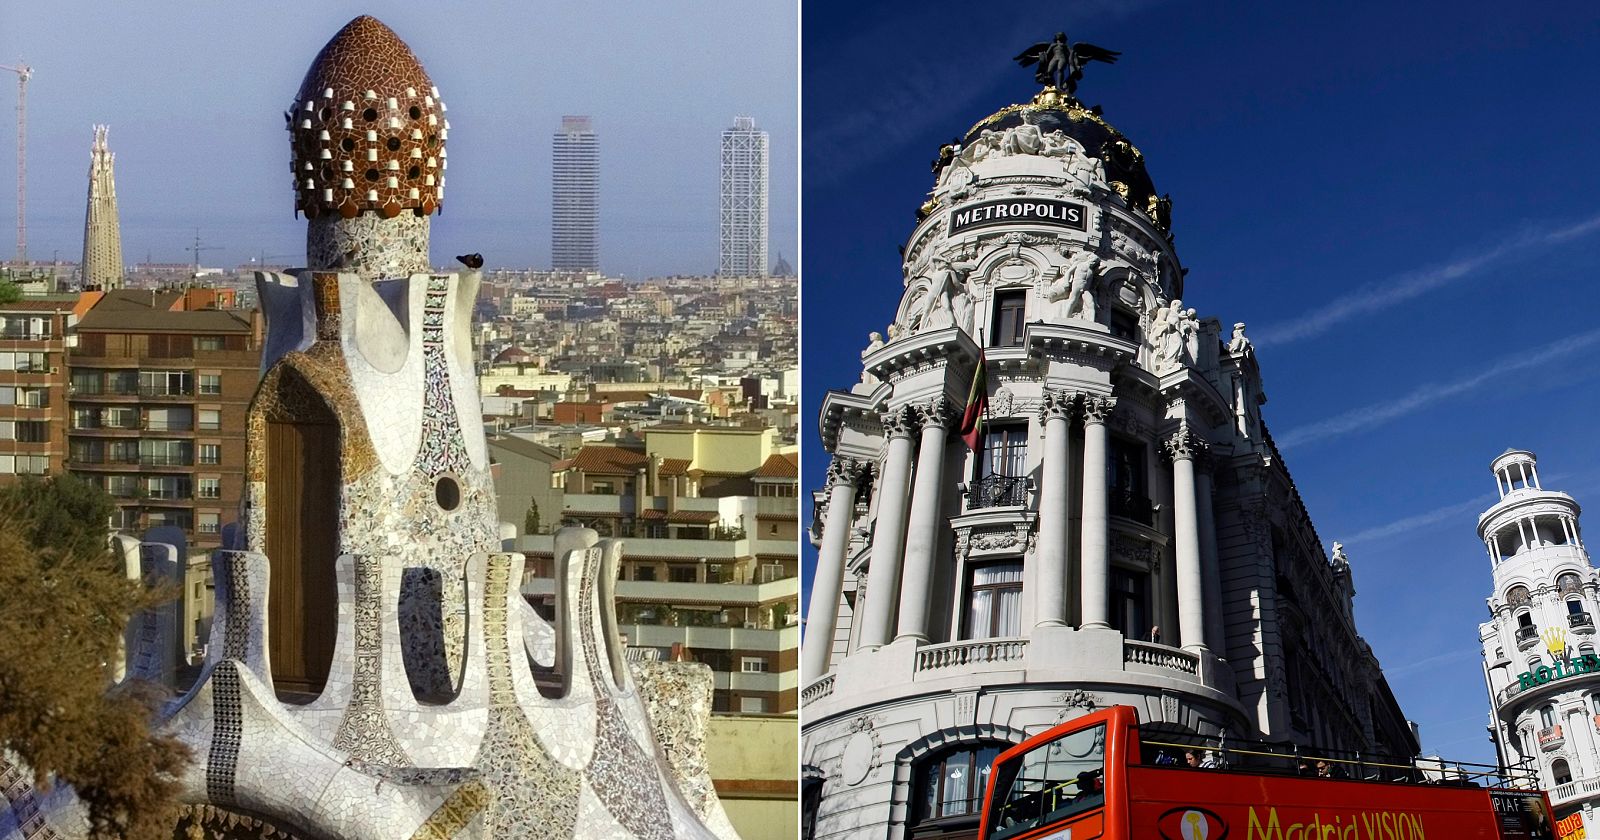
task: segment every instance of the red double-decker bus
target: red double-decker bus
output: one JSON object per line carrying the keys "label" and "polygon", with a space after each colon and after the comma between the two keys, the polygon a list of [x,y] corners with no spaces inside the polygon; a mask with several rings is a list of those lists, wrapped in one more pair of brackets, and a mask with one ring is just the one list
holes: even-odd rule
{"label": "red double-decker bus", "polygon": [[1059,725],[998,755],[989,774],[978,840],[1226,840],[1557,840],[1546,794],[1492,772],[1477,775],[1452,764],[1448,772],[1428,772],[1416,764],[1251,747],[1223,748],[1175,740],[1142,739],[1135,709],[1118,705]]}

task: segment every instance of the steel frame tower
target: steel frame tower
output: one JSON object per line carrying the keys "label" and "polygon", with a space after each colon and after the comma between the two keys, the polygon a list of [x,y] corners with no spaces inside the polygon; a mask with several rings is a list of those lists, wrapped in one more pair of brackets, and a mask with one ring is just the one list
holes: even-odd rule
{"label": "steel frame tower", "polygon": [[33,72],[31,67],[25,64],[13,65],[0,65],[0,69],[16,73],[18,77],[17,126],[17,180],[18,196],[17,219],[17,252],[16,261],[19,266],[26,266],[28,261],[26,239],[26,97],[27,82],[31,79]]}
{"label": "steel frame tower", "polygon": [[753,117],[737,116],[733,127],[722,133],[721,148],[720,204],[721,210],[719,275],[765,277],[768,273],[768,164],[769,138],[767,132],[756,130]]}

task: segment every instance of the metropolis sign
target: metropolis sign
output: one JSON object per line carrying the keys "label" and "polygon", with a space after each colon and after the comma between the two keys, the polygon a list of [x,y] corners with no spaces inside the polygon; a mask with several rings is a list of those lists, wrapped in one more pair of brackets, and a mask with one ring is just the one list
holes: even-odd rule
{"label": "metropolis sign", "polygon": [[949,235],[977,228],[1011,224],[1040,224],[1086,230],[1086,210],[1082,204],[1043,198],[1016,198],[982,202],[952,210],[949,225]]}

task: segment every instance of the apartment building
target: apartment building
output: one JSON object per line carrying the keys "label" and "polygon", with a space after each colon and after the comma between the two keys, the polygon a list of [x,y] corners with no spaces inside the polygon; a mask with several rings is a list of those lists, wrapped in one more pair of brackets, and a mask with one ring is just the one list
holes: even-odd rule
{"label": "apartment building", "polygon": [[65,355],[76,340],[74,329],[76,325],[75,298],[27,299],[0,305],[0,485],[16,481],[18,476],[59,474],[63,471],[67,450],[65,430],[67,367]]}

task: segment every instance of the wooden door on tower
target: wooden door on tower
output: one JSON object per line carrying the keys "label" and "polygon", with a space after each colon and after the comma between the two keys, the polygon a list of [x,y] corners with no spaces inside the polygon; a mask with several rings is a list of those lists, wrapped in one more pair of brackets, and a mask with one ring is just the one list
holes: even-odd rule
{"label": "wooden door on tower", "polygon": [[340,433],[330,413],[311,422],[266,422],[266,547],[271,573],[268,613],[269,654],[275,689],[281,694],[319,694],[326,682],[334,651],[338,609],[336,574],[340,488]]}

